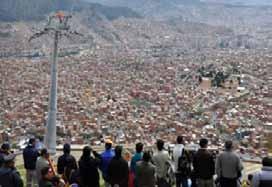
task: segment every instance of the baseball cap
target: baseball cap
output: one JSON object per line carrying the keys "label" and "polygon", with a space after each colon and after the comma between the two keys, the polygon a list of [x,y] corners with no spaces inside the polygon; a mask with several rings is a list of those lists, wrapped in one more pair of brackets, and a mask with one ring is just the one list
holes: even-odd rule
{"label": "baseball cap", "polygon": [[109,144],[113,144],[112,140],[108,139],[104,141],[106,142],[104,143]]}

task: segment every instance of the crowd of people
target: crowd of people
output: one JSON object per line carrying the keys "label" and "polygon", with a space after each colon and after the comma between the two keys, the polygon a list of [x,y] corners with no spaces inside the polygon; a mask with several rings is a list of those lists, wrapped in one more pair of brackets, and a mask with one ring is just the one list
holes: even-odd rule
{"label": "crowd of people", "polygon": [[[225,141],[225,150],[221,153],[217,155],[212,154],[208,148],[209,143],[208,139],[200,139],[199,143],[200,147],[198,151],[193,152],[185,148],[184,141],[182,136],[178,136],[176,140],[176,145],[172,151],[165,149],[163,140],[157,140],[156,145],[157,150],[145,149],[142,143],[136,143],[136,151],[132,158],[128,159],[124,154],[122,146],[117,145],[114,149],[112,140],[105,140],[105,151],[100,154],[95,151],[89,146],[84,147],[79,162],[71,153],[71,148],[69,144],[63,145],[63,155],[58,157],[56,166],[53,162],[46,148],[38,150],[35,145],[35,139],[30,139],[28,145],[23,151],[24,165],[26,172],[26,187],[33,187],[100,187],[100,172],[104,181],[105,187],[171,187],[175,185],[178,187],[219,187],[272,187],[272,158],[268,157],[263,158],[263,169],[259,172],[248,176],[248,180],[242,182],[243,165],[240,158],[233,149],[233,145],[232,141]],[[10,145],[5,143],[1,146],[0,155],[0,187],[23,187],[23,181],[15,166],[15,159],[16,155],[10,151]]]}

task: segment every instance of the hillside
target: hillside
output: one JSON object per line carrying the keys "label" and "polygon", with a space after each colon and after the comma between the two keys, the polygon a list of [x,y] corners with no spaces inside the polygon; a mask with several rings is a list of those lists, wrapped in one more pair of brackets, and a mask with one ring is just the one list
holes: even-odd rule
{"label": "hillside", "polygon": [[[234,0],[228,3],[227,4],[227,0],[196,0],[192,1],[186,0],[136,0],[138,1],[130,0],[83,0],[86,1],[96,3],[98,2],[104,5],[115,6],[124,6],[130,8],[149,19],[166,20],[175,18],[179,18],[185,21],[194,22],[199,22],[208,24],[213,25],[222,25],[230,27],[239,29],[242,27],[252,27],[256,28],[256,25],[267,24],[272,20],[272,7],[268,6],[248,6],[246,3],[242,4],[237,2],[247,2],[244,0]],[[250,0],[251,4],[258,1]],[[260,1],[264,3],[267,1]]]}
{"label": "hillside", "polygon": [[77,0],[53,0],[55,1],[49,0],[0,0],[0,21],[8,21],[31,20],[40,20],[44,19],[46,15],[50,13],[58,10],[71,11],[75,11],[79,12],[84,10],[89,11],[93,11],[103,15],[107,18],[111,20],[115,19],[119,17],[139,17],[139,14],[126,7],[113,7],[105,6],[95,3],[88,3]]}
{"label": "hillside", "polygon": [[220,3],[228,4],[239,5],[248,5],[252,6],[252,5],[256,6],[255,5],[259,6],[266,5],[272,5],[272,4],[271,0],[200,0],[204,2]]}

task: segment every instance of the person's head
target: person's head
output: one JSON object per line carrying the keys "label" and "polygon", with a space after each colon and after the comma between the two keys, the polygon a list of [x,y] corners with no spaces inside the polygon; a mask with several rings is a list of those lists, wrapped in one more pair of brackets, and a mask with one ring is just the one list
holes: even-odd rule
{"label": "person's head", "polygon": [[51,181],[53,185],[54,186],[58,186],[56,187],[60,186],[60,184],[61,180],[59,176],[52,176]]}
{"label": "person's head", "polygon": [[250,173],[248,176],[248,181],[252,181],[253,177],[252,173],[251,175]]}
{"label": "person's head", "polygon": [[157,143],[157,149],[160,151],[162,151],[164,147],[164,141],[159,139],[159,141],[158,139],[156,145]]}
{"label": "person's head", "polygon": [[70,144],[66,143],[65,145],[64,143],[63,149],[63,153],[66,154],[70,154],[71,149]]}
{"label": "person's head", "polygon": [[49,154],[47,150],[48,149],[43,148],[45,149],[42,149],[40,154],[41,156],[42,157],[46,159],[50,158],[49,157]]}
{"label": "person's head", "polygon": [[14,169],[15,167],[15,161],[16,155],[14,154],[11,154],[4,156],[4,167]]}
{"label": "person's head", "polygon": [[140,141],[140,143],[137,143],[136,146],[136,151],[137,153],[141,153],[143,150],[143,145]]}
{"label": "person's head", "polygon": [[122,148],[123,150],[122,146],[116,146],[115,151],[115,155],[117,158],[121,158],[122,156]]}
{"label": "person's head", "polygon": [[9,143],[3,143],[1,147],[2,151],[6,152],[6,153],[10,151],[10,147]]}
{"label": "person's head", "polygon": [[265,167],[272,167],[272,158],[270,157],[264,157],[262,161],[262,165]]}
{"label": "person's head", "polygon": [[42,142],[43,142],[44,139],[43,136],[38,136],[37,141]]}
{"label": "person's head", "polygon": [[200,138],[199,144],[201,148],[207,148],[208,146],[208,140],[204,138],[202,138],[201,140]]}
{"label": "person's head", "polygon": [[30,144],[28,145],[35,146],[36,140],[35,138],[30,138],[28,143]]}
{"label": "person's head", "polygon": [[52,179],[54,175],[53,176],[53,172],[50,167],[45,167],[41,169],[41,176],[43,180],[51,180]]}
{"label": "person's head", "polygon": [[151,156],[150,152],[146,151],[143,153],[143,161],[145,162],[149,162],[151,160]]}
{"label": "person's head", "polygon": [[181,136],[177,136],[176,142],[178,143],[176,144],[183,144],[183,137]]}
{"label": "person's head", "polygon": [[112,144],[113,144],[111,140],[106,140],[105,143],[105,148],[106,150],[110,150],[112,148]]}
{"label": "person's head", "polygon": [[89,157],[90,157],[92,149],[88,146],[86,146],[83,148],[82,157],[86,158]]}
{"label": "person's head", "polygon": [[233,143],[230,139],[229,141],[226,141],[225,144],[225,148],[227,151],[231,151],[233,147]]}

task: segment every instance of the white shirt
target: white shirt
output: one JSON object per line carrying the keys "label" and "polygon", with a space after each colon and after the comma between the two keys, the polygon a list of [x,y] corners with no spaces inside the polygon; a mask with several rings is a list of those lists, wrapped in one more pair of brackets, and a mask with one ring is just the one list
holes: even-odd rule
{"label": "white shirt", "polygon": [[155,166],[156,174],[159,178],[166,178],[167,172],[167,162],[171,160],[170,159],[167,151],[157,151],[159,152],[155,153],[152,160],[153,160]]}
{"label": "white shirt", "polygon": [[178,162],[179,158],[181,155],[184,148],[184,145],[182,144],[176,144],[173,150],[174,167],[174,172],[177,173],[178,167]]}

